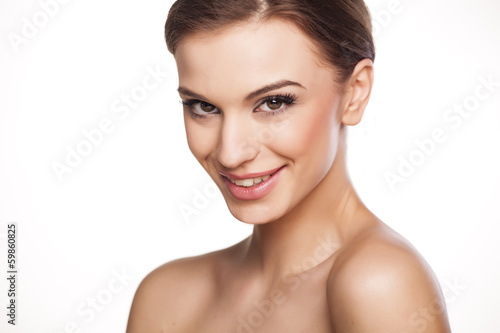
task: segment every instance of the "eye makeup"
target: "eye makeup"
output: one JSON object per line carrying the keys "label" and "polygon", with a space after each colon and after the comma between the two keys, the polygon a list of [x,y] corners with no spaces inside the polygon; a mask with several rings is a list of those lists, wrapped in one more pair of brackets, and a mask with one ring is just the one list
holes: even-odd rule
{"label": "eye makeup", "polygon": [[[283,94],[277,94],[269,95],[265,97],[258,102],[258,107],[252,111],[256,112],[265,117],[270,116],[274,116],[286,111],[288,107],[296,102],[297,98],[296,94],[292,93],[285,93]],[[188,100],[180,100],[181,104],[188,106],[188,110],[190,115],[194,118],[199,118],[203,119],[215,114],[220,114],[220,110],[215,106],[211,104],[198,99],[190,99]],[[271,109],[269,103],[278,104],[279,108],[275,109]],[[267,107],[268,111],[256,111],[264,106]],[[208,111],[202,109],[202,107],[206,108],[213,109]]]}

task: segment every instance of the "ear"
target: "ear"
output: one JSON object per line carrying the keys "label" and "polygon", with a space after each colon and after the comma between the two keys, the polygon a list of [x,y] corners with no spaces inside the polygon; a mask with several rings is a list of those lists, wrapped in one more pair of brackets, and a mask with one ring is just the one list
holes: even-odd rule
{"label": "ear", "polygon": [[372,89],[374,77],[373,68],[373,62],[369,59],[364,59],[357,64],[351,76],[344,84],[344,108],[341,120],[342,124],[353,126],[357,124],[361,121],[364,111],[368,103]]}

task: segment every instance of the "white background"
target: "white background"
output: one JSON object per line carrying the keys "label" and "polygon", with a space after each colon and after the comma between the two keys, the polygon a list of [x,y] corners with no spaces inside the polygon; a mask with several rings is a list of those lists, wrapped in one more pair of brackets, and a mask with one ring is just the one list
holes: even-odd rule
{"label": "white background", "polygon": [[[0,1],[0,251],[0,332],[73,333],[72,324],[82,332],[124,333],[132,297],[141,279],[155,267],[176,258],[204,253],[232,245],[250,234],[252,228],[232,218],[220,194],[202,200],[198,194],[212,184],[190,153],[186,143],[174,61],[163,41],[163,26],[172,1],[73,0],[60,5],[44,23],[43,9],[38,1]],[[391,7],[388,0],[370,0],[369,4],[376,25],[380,28],[376,36],[376,81],[370,105],[361,124],[350,129],[349,162],[353,183],[370,210],[412,242],[433,267],[445,291],[453,332],[500,332],[499,303],[500,290],[499,239],[500,167],[500,85],[454,128],[443,117],[449,108],[471,100],[482,78],[500,82],[500,2],[488,0],[401,0],[391,17],[381,15]],[[7,325],[6,236],[8,222],[18,222],[18,275],[17,326]],[[74,149],[86,139],[83,133],[97,128],[103,119],[109,119],[114,126],[81,162],[59,180],[53,168],[53,162],[65,163],[69,147]],[[398,173],[399,158],[409,159],[418,149],[415,140],[427,140],[438,127],[447,135],[408,177],[391,189],[384,175],[388,172]],[[149,69],[163,71],[158,87],[150,91],[127,115],[114,112],[124,94],[138,93]],[[27,21],[39,25],[17,48],[11,40],[27,31]],[[196,209],[198,214],[183,218],[180,207]],[[116,280],[116,274],[126,274],[123,280]]]}

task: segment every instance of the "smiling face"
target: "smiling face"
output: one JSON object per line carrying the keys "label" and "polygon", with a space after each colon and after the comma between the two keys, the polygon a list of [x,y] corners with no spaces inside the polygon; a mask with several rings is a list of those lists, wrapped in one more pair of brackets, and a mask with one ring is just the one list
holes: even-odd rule
{"label": "smiling face", "polygon": [[307,36],[292,24],[284,21],[272,20],[265,23],[252,23],[227,28],[217,34],[202,33],[185,37],[179,44],[175,55],[179,77],[179,92],[184,104],[184,116],[188,144],[192,152],[220,189],[231,212],[238,219],[246,223],[259,224],[277,220],[302,202],[325,178],[335,160],[339,139],[341,112],[340,108],[342,95],[334,83],[335,78],[332,71],[318,64],[318,59]]}

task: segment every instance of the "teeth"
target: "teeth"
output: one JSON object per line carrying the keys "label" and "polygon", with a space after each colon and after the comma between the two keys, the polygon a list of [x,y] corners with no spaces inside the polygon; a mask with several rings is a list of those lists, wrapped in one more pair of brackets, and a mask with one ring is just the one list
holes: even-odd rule
{"label": "teeth", "polygon": [[249,187],[253,186],[267,180],[272,176],[270,175],[266,175],[266,176],[248,179],[236,180],[229,178],[228,179],[234,184],[239,185],[237,186]]}
{"label": "teeth", "polygon": [[246,179],[242,181],[242,186],[246,187],[253,186],[254,182],[254,180],[252,179]]}

